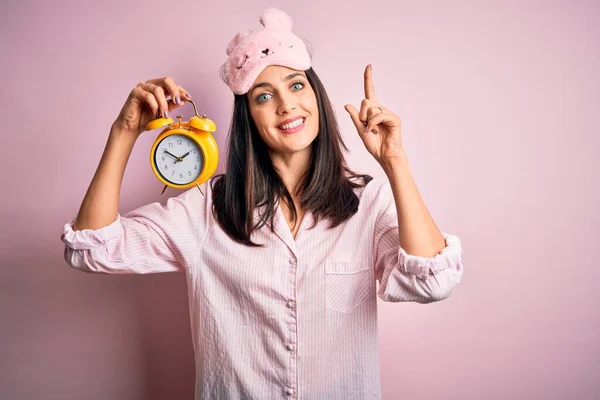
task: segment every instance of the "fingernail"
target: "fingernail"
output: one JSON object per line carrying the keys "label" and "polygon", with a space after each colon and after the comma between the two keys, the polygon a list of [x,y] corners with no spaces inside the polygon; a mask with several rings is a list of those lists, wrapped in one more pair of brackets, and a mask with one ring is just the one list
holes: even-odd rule
{"label": "fingernail", "polygon": [[181,105],[181,99],[179,95],[177,97],[176,95],[175,102],[175,103],[179,105],[180,103]]}
{"label": "fingernail", "polygon": [[165,110],[164,113],[164,117],[167,118],[169,117],[169,114],[167,110]]}
{"label": "fingernail", "polygon": [[187,93],[186,95],[190,100],[192,97],[190,93]]}

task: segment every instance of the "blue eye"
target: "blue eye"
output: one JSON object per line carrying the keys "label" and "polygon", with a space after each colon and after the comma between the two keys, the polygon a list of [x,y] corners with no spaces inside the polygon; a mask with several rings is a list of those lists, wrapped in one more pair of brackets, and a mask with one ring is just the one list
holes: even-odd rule
{"label": "blue eye", "polygon": [[[264,93],[255,98],[258,103],[263,103],[267,101],[270,97],[271,95],[267,93]],[[294,83],[291,85],[293,91],[298,91],[304,88],[305,84],[299,81]]]}
{"label": "blue eye", "polygon": [[269,99],[264,97],[269,96],[271,95],[265,93],[263,94],[262,94],[257,97],[257,101],[260,103],[264,102],[265,101]]}

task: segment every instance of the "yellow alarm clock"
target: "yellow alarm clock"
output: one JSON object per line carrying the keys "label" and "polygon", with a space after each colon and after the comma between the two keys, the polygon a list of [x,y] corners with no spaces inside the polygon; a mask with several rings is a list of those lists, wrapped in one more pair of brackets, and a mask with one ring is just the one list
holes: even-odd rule
{"label": "yellow alarm clock", "polygon": [[150,121],[146,126],[146,130],[152,130],[167,126],[159,135],[152,146],[150,153],[150,161],[152,169],[157,178],[166,185],[160,194],[162,195],[168,186],[179,189],[185,189],[196,185],[203,195],[199,185],[207,181],[215,172],[218,166],[219,156],[217,143],[211,133],[216,131],[216,124],[205,116],[200,116],[193,101],[187,100],[193,105],[196,116],[192,117],[186,122],[181,122],[182,116],[177,116],[178,122],[174,122],[172,118],[160,118]]}

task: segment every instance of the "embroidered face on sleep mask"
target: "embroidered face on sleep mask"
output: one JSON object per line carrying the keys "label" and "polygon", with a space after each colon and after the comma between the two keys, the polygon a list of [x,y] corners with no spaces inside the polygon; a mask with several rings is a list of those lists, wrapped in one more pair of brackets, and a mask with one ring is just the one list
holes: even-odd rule
{"label": "embroidered face on sleep mask", "polygon": [[226,50],[228,58],[224,66],[225,78],[227,84],[235,94],[243,94],[247,93],[263,69],[270,65],[279,65],[298,70],[305,70],[311,68],[311,58],[304,41],[292,32],[292,20],[287,14],[280,10],[273,8],[265,10],[259,18],[263,28],[256,32],[245,30],[237,34],[229,43]]}

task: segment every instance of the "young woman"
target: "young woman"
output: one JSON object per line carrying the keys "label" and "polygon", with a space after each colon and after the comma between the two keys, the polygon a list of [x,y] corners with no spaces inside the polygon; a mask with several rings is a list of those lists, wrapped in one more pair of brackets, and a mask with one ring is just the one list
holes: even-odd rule
{"label": "young woman", "polygon": [[345,106],[365,146],[385,171],[385,180],[353,173],[346,165],[341,149],[344,145],[325,89],[311,66],[311,58],[304,42],[291,32],[291,19],[281,11],[269,8],[261,16],[262,30],[240,32],[228,45],[222,76],[235,95],[225,174],[214,176],[202,185],[204,195],[194,188],[168,200],[165,206],[155,202],[121,215],[117,212],[120,186],[129,154],[146,123],[157,115],[166,115],[191,98],[188,92],[170,78],[154,79],[141,83],[132,91],[111,129],[105,152],[76,218],[64,225],[65,260],[73,267],[86,272],[123,274],[186,271],[196,368],[196,399],[381,399],[377,336],[377,298],[390,302],[411,301],[425,303],[446,299],[463,276],[460,238],[439,231],[416,189],[402,145],[400,119],[376,100],[370,65],[364,75],[365,98],[359,110],[349,105]]}

